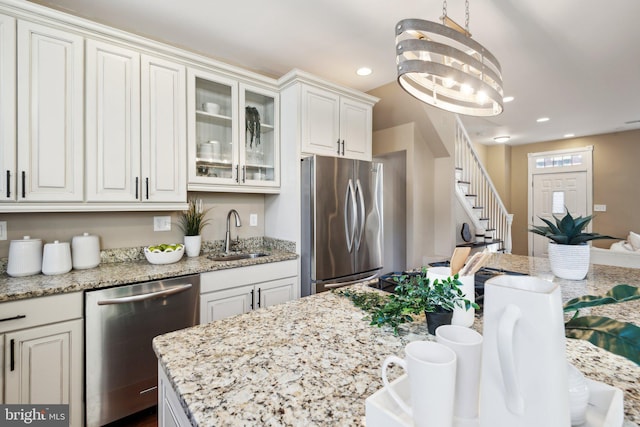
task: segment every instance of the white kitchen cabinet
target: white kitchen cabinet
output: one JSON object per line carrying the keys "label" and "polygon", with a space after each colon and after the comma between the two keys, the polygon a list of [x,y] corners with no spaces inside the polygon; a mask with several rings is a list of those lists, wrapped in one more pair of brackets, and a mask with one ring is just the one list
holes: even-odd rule
{"label": "white kitchen cabinet", "polygon": [[302,84],[302,93],[301,126],[302,130],[301,145],[302,153],[367,160],[371,160],[372,140],[372,104],[354,99],[333,91],[307,84]]}
{"label": "white kitchen cabinet", "polygon": [[147,55],[141,55],[141,155],[142,161],[141,200],[153,202],[186,202],[187,198],[186,143],[186,67],[177,63]]}
{"label": "white kitchen cabinet", "polygon": [[3,349],[2,388],[4,392],[4,404],[70,404],[70,426],[79,426],[83,425],[83,347],[82,292],[0,303],[1,316],[0,335]]}
{"label": "white kitchen cabinet", "polygon": [[87,201],[110,202],[135,202],[139,200],[139,182],[141,177],[140,142],[140,53],[120,46],[87,39],[86,58],[86,171]]}
{"label": "white kitchen cabinet", "polygon": [[292,300],[298,297],[299,282],[297,272],[297,262],[294,260],[209,272],[201,274],[201,300],[200,309],[201,323],[206,323],[235,315],[246,313],[255,309],[264,308]]}
{"label": "white kitchen cabinet", "polygon": [[16,174],[16,95],[16,19],[0,14],[0,174],[0,200],[15,201],[16,194],[15,190]]}
{"label": "white kitchen cabinet", "polygon": [[[189,191],[220,191],[270,193],[277,192],[280,182],[279,95],[275,91],[243,83],[228,77],[200,69],[190,68],[188,72],[188,159]],[[247,107],[259,115],[260,129],[257,134],[247,131],[246,125]]]}
{"label": "white kitchen cabinet", "polygon": [[181,405],[178,397],[160,364],[158,364],[158,427],[186,427],[191,425]]}
{"label": "white kitchen cabinet", "polygon": [[17,20],[17,122],[18,128],[16,184],[17,188],[16,200],[31,202],[66,202],[83,200],[84,92],[84,44],[81,36],[35,23]]}

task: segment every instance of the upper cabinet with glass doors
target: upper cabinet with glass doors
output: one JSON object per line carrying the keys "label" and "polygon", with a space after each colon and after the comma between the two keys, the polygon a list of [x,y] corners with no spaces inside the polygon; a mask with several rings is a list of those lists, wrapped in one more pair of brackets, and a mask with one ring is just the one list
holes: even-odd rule
{"label": "upper cabinet with glass doors", "polygon": [[279,191],[279,98],[277,92],[246,85],[220,75],[196,69],[189,69],[188,74],[188,188],[192,191],[215,191],[273,193]]}

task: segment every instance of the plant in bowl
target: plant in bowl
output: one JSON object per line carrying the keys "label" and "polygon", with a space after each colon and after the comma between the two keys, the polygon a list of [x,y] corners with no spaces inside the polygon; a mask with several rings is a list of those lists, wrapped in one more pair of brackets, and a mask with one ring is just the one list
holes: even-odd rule
{"label": "plant in bowl", "polygon": [[594,216],[579,216],[575,218],[568,211],[562,219],[553,215],[555,223],[547,219],[539,217],[547,226],[539,226],[535,225],[528,231],[550,239],[548,250],[551,270],[557,277],[572,280],[583,280],[589,269],[590,252],[589,241],[603,239],[617,239],[613,237],[584,231]]}
{"label": "plant in bowl", "polygon": [[597,346],[613,353],[624,357],[640,365],[640,327],[632,323],[618,321],[608,317],[591,315],[585,316],[579,316],[579,309],[619,303],[640,299],[640,288],[624,284],[615,286],[602,296],[585,295],[566,302],[563,308],[565,312],[575,311],[573,317],[565,323],[565,337],[586,340]]}
{"label": "plant in bowl", "polygon": [[184,240],[186,248],[187,256],[191,257],[199,255],[202,242],[201,235],[202,229],[210,222],[205,217],[210,209],[204,209],[202,200],[194,199],[189,200],[189,209],[179,214],[179,225],[185,236]]}

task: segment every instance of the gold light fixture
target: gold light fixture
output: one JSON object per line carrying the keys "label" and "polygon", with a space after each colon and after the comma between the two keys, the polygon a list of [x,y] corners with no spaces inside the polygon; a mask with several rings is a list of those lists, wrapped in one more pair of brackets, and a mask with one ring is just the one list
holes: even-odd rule
{"label": "gold light fixture", "polygon": [[442,24],[418,19],[403,19],[396,26],[396,46],[398,74],[398,81],[402,88],[421,101],[439,108],[456,113],[474,116],[492,116],[500,114],[503,110],[503,96],[501,67],[494,55],[471,38],[469,31],[469,1],[465,0],[466,14],[464,28],[447,17],[446,0],[443,4]]}

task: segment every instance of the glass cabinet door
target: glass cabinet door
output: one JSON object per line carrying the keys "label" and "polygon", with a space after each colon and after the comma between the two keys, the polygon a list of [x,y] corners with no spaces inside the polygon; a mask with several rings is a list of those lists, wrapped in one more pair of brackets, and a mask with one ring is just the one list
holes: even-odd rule
{"label": "glass cabinet door", "polygon": [[235,183],[238,175],[239,155],[237,148],[238,134],[237,120],[238,116],[237,82],[212,74],[196,70],[189,70],[188,114],[189,120],[189,183],[211,183],[228,184]]}
{"label": "glass cabinet door", "polygon": [[245,124],[240,129],[240,147],[241,170],[242,174],[241,181],[253,186],[279,186],[279,99],[276,92],[240,84],[240,121]]}

